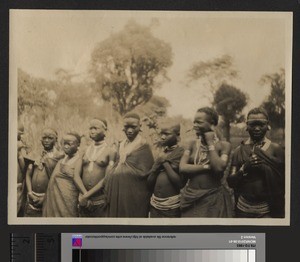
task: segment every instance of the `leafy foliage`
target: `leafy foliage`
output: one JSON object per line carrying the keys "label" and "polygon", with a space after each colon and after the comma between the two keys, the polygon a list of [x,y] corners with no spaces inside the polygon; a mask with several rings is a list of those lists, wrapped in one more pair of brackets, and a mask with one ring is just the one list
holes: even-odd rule
{"label": "leafy foliage", "polygon": [[[75,82],[71,73],[65,70],[59,70],[56,81],[36,78],[19,69],[18,76],[19,80],[18,85],[18,108],[23,109],[18,111],[18,119],[23,124],[25,129],[24,140],[31,154],[37,156],[42,149],[40,139],[42,131],[44,127],[51,127],[58,131],[59,143],[62,137],[66,132],[75,131],[79,133],[82,137],[81,151],[90,143],[88,128],[90,119],[94,117],[103,118],[107,120],[108,124],[108,131],[106,141],[112,146],[124,137],[122,122],[122,118],[119,113],[113,109],[111,103],[104,101],[98,97],[93,83],[86,81]],[[143,120],[147,118],[157,121],[157,119],[166,116],[167,108],[170,104],[166,98],[157,96],[154,96],[146,103],[135,108]],[[143,135],[151,145],[157,138],[157,134],[149,122],[143,121],[142,124]]]}
{"label": "leafy foliage", "polygon": [[214,98],[213,104],[219,114],[223,117],[224,123],[224,135],[226,140],[230,141],[230,123],[235,123],[240,121],[244,117],[240,114],[247,103],[247,95],[239,89],[233,86],[226,84],[222,84],[216,92]]}
{"label": "leafy foliage", "polygon": [[34,109],[34,107],[37,107],[45,109],[51,107],[51,93],[49,93],[46,87],[46,81],[48,85],[52,85],[52,82],[48,82],[43,79],[34,78],[25,72],[18,68],[18,115],[22,114],[26,110]]}
{"label": "leafy foliage", "polygon": [[189,82],[191,82],[199,80],[203,81],[203,86],[209,90],[213,96],[217,90],[224,82],[229,82],[238,77],[238,71],[234,67],[233,58],[228,55],[223,55],[223,56],[215,58],[211,60],[205,61],[201,61],[192,65],[188,73],[188,78]]}
{"label": "leafy foliage", "polygon": [[127,24],[122,31],[111,36],[96,46],[92,53],[91,67],[90,71],[96,82],[99,91],[103,100],[111,102],[115,110],[122,115],[132,110],[137,106],[145,103],[149,101],[153,94],[153,89],[160,87],[163,81],[167,79],[167,69],[172,63],[172,53],[170,45],[158,39],[151,34],[150,27],[142,26],[131,20]]}
{"label": "leafy foliage", "polygon": [[263,76],[259,82],[263,85],[270,85],[271,89],[270,93],[266,100],[262,103],[262,107],[263,107],[268,111],[271,126],[275,128],[284,128],[285,124],[285,73],[284,69],[280,69],[279,72],[272,74],[268,74]]}

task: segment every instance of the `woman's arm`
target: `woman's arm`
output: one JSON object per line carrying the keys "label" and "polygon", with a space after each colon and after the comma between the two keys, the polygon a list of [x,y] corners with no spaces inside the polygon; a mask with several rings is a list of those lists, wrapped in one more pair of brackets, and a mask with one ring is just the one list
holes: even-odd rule
{"label": "woman's arm", "polygon": [[237,188],[238,185],[240,181],[241,181],[244,174],[244,166],[243,166],[239,169],[238,170],[236,166],[232,166],[230,170],[230,172],[227,178],[227,182],[229,186],[230,187],[234,189]]}
{"label": "woman's arm", "polygon": [[237,148],[234,152],[233,154],[231,163],[232,163],[229,174],[227,178],[227,182],[229,186],[230,187],[234,189],[238,188],[240,182],[242,181],[243,177],[243,176],[247,175],[247,173],[246,168],[247,170],[250,164],[249,160],[248,160],[243,163],[239,163],[238,161],[239,149]]}
{"label": "woman's arm", "polygon": [[20,143],[20,146],[19,143],[21,141],[18,141],[18,163],[23,174],[24,176],[25,166],[25,162],[24,158],[26,155],[26,150],[24,145],[22,144],[24,143]]}
{"label": "woman's arm", "polygon": [[105,178],[108,173],[109,175],[109,173],[114,165],[115,165],[116,160],[117,156],[117,154],[116,150],[113,150],[113,149],[109,151],[108,156],[108,165],[105,171]]}
{"label": "woman's arm", "polygon": [[34,200],[37,198],[33,195],[32,190],[32,182],[33,168],[33,164],[29,164],[28,168],[27,169],[25,181],[26,183],[27,193],[28,197],[32,200]]}
{"label": "woman's arm", "polygon": [[104,179],[104,178],[100,180],[95,186],[85,193],[83,194],[83,198],[88,199],[97,192],[103,187]]}
{"label": "woman's arm", "polygon": [[75,164],[74,175],[74,179],[73,177],[74,183],[77,188],[81,193],[81,194],[85,194],[87,191],[83,183],[81,178],[82,172],[82,165],[83,161],[81,156],[76,162]]}
{"label": "woman's arm", "polygon": [[214,140],[216,136],[214,132],[207,132],[203,135],[205,136],[205,140],[208,146],[208,154],[210,162],[211,170],[215,173],[221,173],[226,169],[228,161],[228,155],[229,157],[231,151],[231,147],[230,143],[223,141],[222,141],[217,144],[216,145]]}
{"label": "woman's arm", "polygon": [[210,166],[206,164],[207,165],[203,165],[189,164],[189,159],[192,151],[193,145],[195,142],[196,141],[191,141],[187,148],[184,152],[180,162],[179,169],[180,173],[184,175],[190,176],[202,174],[206,174],[209,170],[210,172]]}
{"label": "woman's arm", "polygon": [[85,193],[84,192],[83,198],[88,199],[93,195],[99,191],[104,185],[105,178],[106,176],[111,170],[114,165],[116,157],[116,153],[114,150],[110,150],[108,153],[107,157],[108,161],[108,164],[105,171],[105,175],[104,178],[99,181],[95,186]]}
{"label": "woman's arm", "polygon": [[169,162],[164,162],[163,165],[164,168],[168,177],[173,184],[179,189],[181,189],[182,188],[184,184],[183,183],[183,179],[182,175],[175,172],[171,166]]}
{"label": "woman's arm", "polygon": [[152,192],[154,188],[156,183],[156,180],[160,172],[157,168],[155,171],[151,172],[150,173],[147,179],[147,183],[148,187]]}

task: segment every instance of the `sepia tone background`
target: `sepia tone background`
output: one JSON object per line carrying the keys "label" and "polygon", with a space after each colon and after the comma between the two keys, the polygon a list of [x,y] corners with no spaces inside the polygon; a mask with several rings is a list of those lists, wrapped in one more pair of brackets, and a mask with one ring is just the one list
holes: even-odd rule
{"label": "sepia tone background", "polygon": [[77,130],[82,135],[86,134],[89,119],[96,116],[106,118],[108,122],[112,141],[122,137],[120,117],[130,111],[137,111],[144,121],[143,133],[149,138],[158,119],[162,117],[183,123],[183,138],[191,126],[191,120],[197,108],[204,106],[214,106],[222,117],[220,125],[224,138],[231,141],[234,147],[245,134],[243,125],[244,115],[251,107],[264,106],[270,115],[272,128],[271,138],[284,146],[285,108],[285,64],[286,60],[285,37],[285,24],[282,19],[273,16],[262,16],[256,18],[245,16],[217,15],[213,16],[180,14],[138,13],[107,12],[80,11],[14,11],[12,18],[12,31],[16,48],[15,53],[18,71],[18,120],[24,124],[26,132],[25,139],[30,150],[37,150],[40,145],[39,134],[42,126],[52,126],[58,130],[60,135],[71,129]]}

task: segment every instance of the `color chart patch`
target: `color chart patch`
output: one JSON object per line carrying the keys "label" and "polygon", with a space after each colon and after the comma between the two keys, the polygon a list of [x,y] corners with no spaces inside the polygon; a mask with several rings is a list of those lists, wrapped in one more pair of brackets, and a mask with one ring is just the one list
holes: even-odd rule
{"label": "color chart patch", "polygon": [[72,247],[82,247],[82,235],[73,235],[72,238]]}

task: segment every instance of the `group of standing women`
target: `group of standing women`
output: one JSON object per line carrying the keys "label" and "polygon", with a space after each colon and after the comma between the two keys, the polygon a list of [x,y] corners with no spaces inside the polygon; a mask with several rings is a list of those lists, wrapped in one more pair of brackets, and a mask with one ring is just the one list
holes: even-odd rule
{"label": "group of standing women", "polygon": [[[41,141],[44,149],[39,159],[31,159],[23,154],[19,153],[18,158],[20,177],[25,176],[23,190],[26,194],[24,205],[18,204],[18,215],[30,217],[159,217],[234,217],[234,205],[232,197],[221,182],[225,170],[228,166],[231,150],[230,143],[219,140],[215,132],[215,127],[218,123],[218,114],[211,108],[205,107],[198,110],[195,115],[193,127],[197,138],[189,142],[187,147],[183,148],[178,144],[180,140],[180,123],[168,123],[162,124],[160,134],[160,153],[153,158],[151,147],[140,134],[140,117],[134,113],[128,113],[123,120],[123,128],[126,138],[120,142],[117,149],[110,147],[105,140],[107,129],[107,122],[102,119],[91,119],[89,127],[89,134],[92,142],[83,153],[79,153],[80,137],[76,132],[70,132],[64,135],[62,145],[63,153],[56,150],[57,135],[56,131],[50,128],[44,129]],[[234,182],[236,176],[244,176],[245,172],[239,175],[235,169],[230,176]],[[269,204],[268,195],[260,201]],[[260,134],[264,140],[265,133],[256,132],[257,138]],[[18,203],[23,203],[20,198],[22,194],[18,193]],[[255,179],[265,181],[262,176]],[[18,152],[21,152],[22,146],[18,146]],[[261,121],[260,115],[254,120]],[[251,139],[251,143],[256,143],[255,139]],[[271,179],[278,187],[277,182]],[[21,183],[21,177],[17,182]]]}

